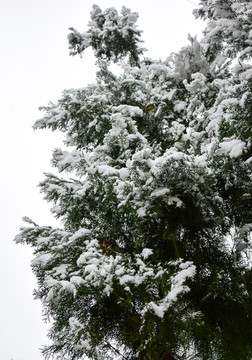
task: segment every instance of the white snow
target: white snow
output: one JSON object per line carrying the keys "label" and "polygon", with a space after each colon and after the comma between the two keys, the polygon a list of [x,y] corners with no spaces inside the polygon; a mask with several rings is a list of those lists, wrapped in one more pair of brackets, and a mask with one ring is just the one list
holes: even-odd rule
{"label": "white snow", "polygon": [[120,105],[112,108],[116,112],[118,112],[124,115],[128,115],[132,117],[139,116],[143,116],[143,110],[136,106],[124,105]]}
{"label": "white snow", "polygon": [[73,276],[70,278],[70,282],[73,284],[78,286],[85,283],[85,282],[82,277],[78,276]]}
{"label": "white snow", "polygon": [[[179,295],[186,292],[190,290],[187,286],[183,285],[187,278],[193,278],[196,272],[196,268],[191,261],[184,262],[186,263],[181,262],[179,266],[180,270],[175,275],[171,277],[171,288],[164,298],[159,301],[155,302],[153,301],[149,302],[143,310],[143,315],[150,310],[154,312],[156,316],[162,318],[173,302],[177,301]],[[176,262],[170,263],[170,264],[176,266]],[[162,276],[162,271],[159,275]]]}
{"label": "white snow", "polygon": [[119,175],[121,179],[121,180],[125,180],[129,175],[129,170],[127,168],[123,168],[119,170]]}
{"label": "white snow", "polygon": [[45,254],[38,255],[32,260],[31,265],[34,266],[38,266],[38,265],[43,267],[44,266],[52,259],[53,255],[50,253],[43,253]]}
{"label": "white snow", "polygon": [[156,197],[163,196],[171,191],[169,190],[171,189],[163,188],[161,189],[157,189],[153,191],[150,195],[152,197]]}
{"label": "white snow", "polygon": [[185,109],[187,105],[187,102],[183,101],[177,101],[176,103],[175,101],[174,111],[180,112],[181,111]]}
{"label": "white snow", "polygon": [[104,164],[105,165],[100,165],[97,167],[99,174],[102,174],[100,175],[105,176],[118,175],[119,171],[116,169],[108,165]]}
{"label": "white snow", "polygon": [[90,230],[85,228],[82,228],[80,229],[73,234],[69,239],[70,242],[74,241],[79,238],[84,237],[86,235],[91,233],[91,231]]}
{"label": "white snow", "polygon": [[238,139],[234,139],[230,140],[224,141],[219,144],[219,148],[217,152],[219,154],[223,154],[228,155],[232,158],[235,157],[233,158],[239,157],[242,153],[246,145],[245,142],[242,141]]}
{"label": "white snow", "polygon": [[96,264],[90,264],[86,266],[85,267],[84,272],[87,273],[96,272],[97,270],[98,269]]}
{"label": "white snow", "polygon": [[153,254],[153,250],[148,248],[145,248],[143,249],[141,254],[144,259],[146,259],[151,255]]}

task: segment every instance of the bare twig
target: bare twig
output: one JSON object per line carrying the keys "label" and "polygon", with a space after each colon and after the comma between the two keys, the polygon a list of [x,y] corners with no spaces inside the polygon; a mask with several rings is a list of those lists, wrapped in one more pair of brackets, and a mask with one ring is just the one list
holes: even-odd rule
{"label": "bare twig", "polygon": [[127,359],[124,355],[120,353],[118,349],[117,349],[112,345],[108,342],[107,341],[106,345],[114,350],[117,354],[121,356],[122,358],[127,360]]}
{"label": "bare twig", "polygon": [[196,4],[190,0],[186,0],[186,1],[195,6],[198,6],[198,4]]}

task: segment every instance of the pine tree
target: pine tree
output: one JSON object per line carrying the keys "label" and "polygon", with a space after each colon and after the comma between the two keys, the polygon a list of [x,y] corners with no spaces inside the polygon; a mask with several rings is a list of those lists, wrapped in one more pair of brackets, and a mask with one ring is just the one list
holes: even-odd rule
{"label": "pine tree", "polygon": [[[136,27],[137,15],[124,7],[119,15],[113,7],[104,11],[97,6],[93,7],[88,32],[80,33],[72,28],[69,37],[71,55],[81,54],[91,45],[97,58],[97,83],[80,89],[65,90],[59,102],[42,108],[46,115],[35,123],[34,129],[48,128],[65,132],[65,150],[57,148],[53,151],[52,163],[60,174],[46,174],[40,186],[46,200],[53,204],[52,213],[61,220],[62,227],[40,226],[26,217],[27,224],[16,238],[16,242],[34,246],[35,252],[32,268],[38,280],[38,288],[34,295],[43,302],[45,315],[52,320],[49,336],[53,343],[42,350],[46,356],[58,359],[106,359],[173,360],[184,359],[213,360],[250,360],[252,356],[251,287],[252,274],[251,270],[252,188],[251,180],[252,76],[252,3],[248,0],[202,0],[194,15],[208,21],[201,41],[189,36],[189,44],[163,61],[156,61],[142,57],[144,49],[138,46],[141,31]],[[116,62],[122,67],[122,74],[117,76],[110,70],[110,62]]]}

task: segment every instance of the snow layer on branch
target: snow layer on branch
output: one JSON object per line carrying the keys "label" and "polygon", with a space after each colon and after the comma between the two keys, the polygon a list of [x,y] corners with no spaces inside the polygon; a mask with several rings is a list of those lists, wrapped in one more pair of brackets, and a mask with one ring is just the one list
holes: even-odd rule
{"label": "snow layer on branch", "polygon": [[143,116],[143,110],[141,109],[137,106],[123,105],[118,105],[120,106],[113,107],[113,109],[114,111],[122,114],[123,115],[128,115],[133,118],[136,116]]}
{"label": "snow layer on branch", "polygon": [[163,318],[165,313],[174,302],[176,302],[179,296],[184,293],[190,291],[189,287],[184,284],[188,278],[193,278],[196,272],[196,267],[190,262],[180,263],[179,267],[183,270],[178,271],[176,275],[171,277],[171,290],[167,294],[161,301],[158,302],[150,301],[143,310],[143,315],[148,311],[153,311],[157,317]]}
{"label": "snow layer on branch", "polygon": [[88,229],[84,228],[80,228],[79,230],[74,233],[74,235],[70,236],[69,239],[70,242],[74,242],[75,240],[83,237],[89,234],[91,234],[91,231]]}
{"label": "snow layer on branch", "polygon": [[144,259],[146,259],[151,255],[153,254],[153,250],[148,248],[144,248],[142,251],[141,255],[142,255]]}
{"label": "snow layer on branch", "polygon": [[[56,252],[37,254],[31,265],[37,269],[42,268],[47,269],[45,272],[44,285],[47,289],[47,293],[45,299],[46,303],[59,301],[60,295],[66,292],[71,293],[75,298],[78,294],[78,289],[82,286],[92,289],[97,287],[103,289],[104,296],[109,296],[114,290],[115,284],[119,283],[126,292],[130,291],[142,284],[151,292],[157,293],[157,289],[162,278],[166,273],[168,290],[164,298],[157,300],[157,303],[152,302],[148,304],[141,310],[143,315],[152,308],[155,309],[156,316],[162,316],[168,309],[171,304],[178,300],[178,296],[189,290],[184,283],[187,278],[193,278],[195,271],[195,266],[190,262],[184,262],[180,260],[162,265],[158,263],[154,268],[149,261],[153,254],[153,250],[149,248],[144,248],[141,253],[131,260],[123,255],[118,254],[115,256],[103,254],[96,239],[85,240],[86,236],[90,237],[90,232],[85,229],[81,229],[70,236],[64,246],[74,246],[73,241],[82,238],[86,245],[86,249],[78,258],[76,262],[75,271],[72,271],[73,264],[67,263],[58,265],[58,246],[54,246]],[[53,232],[49,236],[52,240]],[[49,242],[45,240],[45,245]]]}
{"label": "snow layer on branch", "polygon": [[48,264],[48,263],[52,258],[52,254],[50,253],[44,253],[46,254],[37,255],[35,259],[32,260],[31,265],[34,266],[38,266],[38,265],[42,267]]}
{"label": "snow layer on branch", "polygon": [[217,152],[219,154],[224,154],[230,156],[231,158],[235,158],[240,156],[242,153],[246,145],[246,143],[238,139],[232,139],[234,140],[230,140],[224,141],[219,144],[219,148]]}

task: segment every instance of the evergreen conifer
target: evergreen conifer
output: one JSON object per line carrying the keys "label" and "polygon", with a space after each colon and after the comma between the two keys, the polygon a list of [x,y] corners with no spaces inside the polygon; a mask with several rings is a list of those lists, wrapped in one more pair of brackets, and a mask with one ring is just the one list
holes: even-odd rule
{"label": "evergreen conifer", "polygon": [[[194,15],[208,21],[201,41],[189,36],[189,44],[163,61],[143,58],[144,49],[139,47],[141,31],[136,26],[137,14],[123,7],[120,15],[113,7],[103,11],[97,6],[93,7],[88,31],[83,33],[71,28],[69,42],[72,55],[81,54],[88,47],[92,47],[97,59],[97,83],[80,89],[65,90],[59,102],[42,108],[46,115],[35,123],[34,128],[60,130],[65,134],[66,149],[55,148],[52,163],[60,174],[46,174],[40,186],[46,200],[53,204],[52,213],[62,221],[62,227],[39,226],[27,217],[27,224],[16,238],[16,243],[26,243],[34,247],[35,253],[32,268],[38,280],[36,295],[43,303],[45,315],[53,321],[49,336],[53,343],[42,350],[46,356],[58,359],[89,359],[190,360],[252,360],[251,279],[252,184],[251,180],[252,142],[252,4],[250,0],[202,0]],[[111,61],[121,65],[122,74],[117,76],[110,70]]]}

